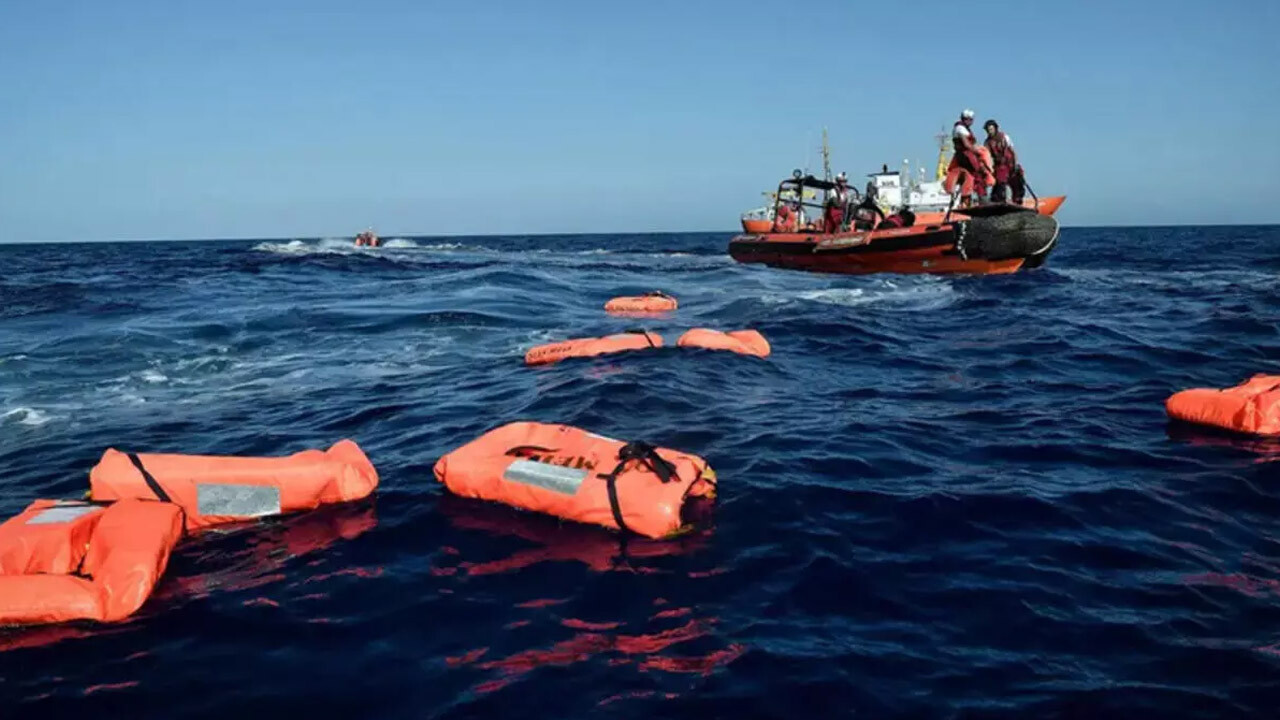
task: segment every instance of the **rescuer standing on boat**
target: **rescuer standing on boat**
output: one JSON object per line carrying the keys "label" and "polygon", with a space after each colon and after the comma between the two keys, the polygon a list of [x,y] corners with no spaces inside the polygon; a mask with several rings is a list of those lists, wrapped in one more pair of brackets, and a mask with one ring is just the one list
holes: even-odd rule
{"label": "rescuer standing on boat", "polygon": [[1012,192],[1012,203],[1021,204],[1025,190],[1025,184],[1013,145],[1007,134],[1000,130],[997,122],[992,118],[983,123],[987,136],[984,144],[989,151],[994,165],[994,184],[991,194],[991,202],[1003,202],[1011,189]]}
{"label": "rescuer standing on boat", "polygon": [[843,229],[843,225],[849,201],[849,197],[846,174],[842,172],[835,179],[835,187],[827,199],[824,217],[824,231],[829,232],[838,232]]}
{"label": "rescuer standing on boat", "polygon": [[978,152],[976,140],[971,129],[974,123],[974,111],[966,108],[962,113],[959,121],[954,124],[952,136],[954,152],[952,165],[965,171],[972,177],[973,187],[980,203],[984,200],[987,171],[986,166]]}

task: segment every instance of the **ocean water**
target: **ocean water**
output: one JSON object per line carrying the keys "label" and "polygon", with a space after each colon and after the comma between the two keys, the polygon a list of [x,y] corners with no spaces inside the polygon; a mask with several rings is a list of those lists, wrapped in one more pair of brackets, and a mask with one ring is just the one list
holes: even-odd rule
{"label": "ocean water", "polygon": [[[396,238],[383,249],[354,249],[342,240],[0,246],[0,516],[11,516],[36,497],[78,497],[103,449],[279,455],[352,437],[368,452],[383,480],[374,501],[191,537],[178,548],[155,596],[124,624],[0,631],[0,717],[97,717],[694,718],[817,717],[930,718],[1272,718],[1280,709],[1280,445],[1168,425],[1162,401],[1182,387],[1234,385],[1255,372],[1280,372],[1280,227],[1068,229],[1046,268],[1005,277],[823,276],[734,264],[725,251],[729,234]],[[710,523],[676,542],[620,542],[608,532],[446,496],[430,472],[439,456],[495,426],[519,419],[559,422],[697,453],[718,471],[721,496]],[[758,328],[775,349],[770,359],[671,349],[527,369],[520,358],[534,344],[639,326],[673,339],[686,327]],[[668,318],[641,321],[604,316],[605,299],[658,288],[678,296],[682,309]]]}

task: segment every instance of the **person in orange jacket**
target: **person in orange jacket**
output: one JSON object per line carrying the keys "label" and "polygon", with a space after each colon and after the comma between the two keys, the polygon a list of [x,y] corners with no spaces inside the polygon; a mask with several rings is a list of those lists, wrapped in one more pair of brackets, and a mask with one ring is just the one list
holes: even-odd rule
{"label": "person in orange jacket", "polygon": [[972,130],[974,122],[974,110],[965,109],[953,127],[952,136],[954,153],[951,165],[967,172],[972,178],[974,191],[979,202],[985,201],[985,190],[989,169],[977,150],[978,144]]}

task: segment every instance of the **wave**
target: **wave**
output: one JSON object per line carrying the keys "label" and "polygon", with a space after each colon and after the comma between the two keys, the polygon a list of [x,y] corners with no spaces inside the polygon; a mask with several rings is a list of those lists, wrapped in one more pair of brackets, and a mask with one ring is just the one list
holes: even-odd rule
{"label": "wave", "polygon": [[890,308],[910,310],[935,310],[947,307],[955,302],[958,294],[948,281],[924,278],[919,282],[903,282],[891,280],[879,281],[872,285],[863,287],[815,289],[790,293],[768,293],[761,297],[766,304],[787,305],[799,302],[855,308],[870,305],[884,305]]}
{"label": "wave", "polygon": [[382,247],[392,249],[404,249],[417,248],[420,246],[415,241],[405,238],[395,237],[386,240],[382,243]]}
{"label": "wave", "polygon": [[55,417],[44,411],[28,407],[17,407],[6,412],[0,416],[0,424],[15,424],[33,427],[41,426],[51,421]]}

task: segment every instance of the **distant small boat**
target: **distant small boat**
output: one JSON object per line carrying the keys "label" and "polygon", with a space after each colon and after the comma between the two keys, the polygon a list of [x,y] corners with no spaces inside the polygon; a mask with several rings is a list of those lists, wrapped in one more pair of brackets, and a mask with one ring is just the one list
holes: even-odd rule
{"label": "distant small boat", "polygon": [[355,247],[377,247],[381,246],[381,240],[373,231],[367,230],[356,235],[354,243]]}

